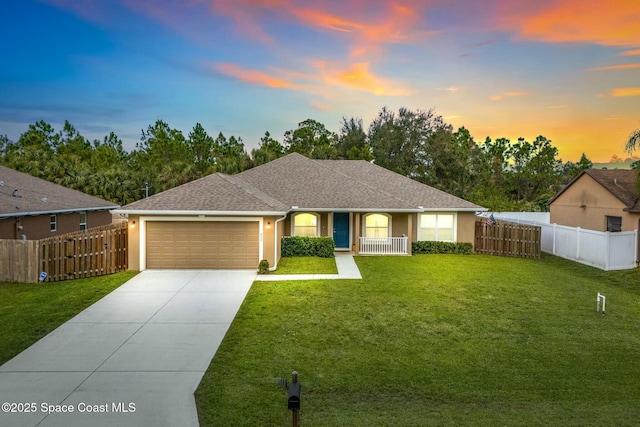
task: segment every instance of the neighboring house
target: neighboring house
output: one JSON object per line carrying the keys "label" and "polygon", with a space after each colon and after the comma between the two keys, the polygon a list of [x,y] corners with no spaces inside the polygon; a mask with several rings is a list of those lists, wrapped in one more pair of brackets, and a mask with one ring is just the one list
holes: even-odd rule
{"label": "neighboring house", "polygon": [[617,232],[622,231],[632,231],[640,228],[640,199],[635,185],[636,181],[636,170],[618,170],[588,169],[583,171],[576,177],[561,191],[549,201],[550,211],[550,223],[593,230]]}
{"label": "neighboring house", "polygon": [[35,240],[70,232],[112,223],[112,216],[109,210],[115,209],[119,205],[62,186],[12,169],[4,166],[0,166],[0,239],[24,239]]}
{"label": "neighboring house", "polygon": [[280,241],[283,236],[328,236],[334,239],[337,250],[354,251],[361,254],[410,254],[411,242],[419,240],[432,240],[473,243],[475,213],[486,209],[365,161],[333,160],[313,160],[295,153],[232,176],[216,173],[130,204],[113,212],[129,215],[129,268],[136,270],[151,268],[257,268],[260,259],[267,259],[273,268],[280,258]]}

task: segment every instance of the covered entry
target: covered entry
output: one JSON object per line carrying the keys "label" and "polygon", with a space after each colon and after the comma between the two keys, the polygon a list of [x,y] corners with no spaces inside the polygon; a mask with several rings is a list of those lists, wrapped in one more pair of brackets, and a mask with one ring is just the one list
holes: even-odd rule
{"label": "covered entry", "polygon": [[259,263],[260,249],[259,221],[146,221],[146,268],[154,269],[256,269]]}

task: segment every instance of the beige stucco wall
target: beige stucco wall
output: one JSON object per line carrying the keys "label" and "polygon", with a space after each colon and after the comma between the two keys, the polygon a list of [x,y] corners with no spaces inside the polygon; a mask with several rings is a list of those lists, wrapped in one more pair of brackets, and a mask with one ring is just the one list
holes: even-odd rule
{"label": "beige stucco wall", "polygon": [[404,213],[393,213],[389,215],[391,215],[392,227],[391,231],[392,237],[401,237],[404,235],[409,235],[409,216],[414,214]]}
{"label": "beige stucco wall", "polygon": [[476,216],[474,212],[457,212],[457,242],[470,243],[473,245],[475,241],[475,226]]}
{"label": "beige stucco wall", "polygon": [[140,246],[139,223],[140,223],[138,215],[129,215],[128,220],[128,269],[138,271],[140,270]]}
{"label": "beige stucco wall", "polygon": [[275,238],[276,240],[277,230],[275,225],[275,221],[279,218],[275,217],[268,216],[263,218],[263,259],[266,259],[269,263],[270,267],[274,266],[276,262],[274,245],[276,244]]}
{"label": "beige stucco wall", "polygon": [[[276,258],[276,263],[280,261],[281,257],[281,243],[282,237],[286,235],[285,233],[286,225],[286,220],[283,220],[278,223],[277,230],[276,242],[277,248],[275,256]],[[278,264],[273,264],[269,263],[272,268]]]}
{"label": "beige stucco wall", "polygon": [[599,231],[606,231],[606,216],[616,216],[622,218],[622,231],[633,231],[639,227],[640,214],[633,214],[622,211],[626,206],[619,200],[587,174],[584,174],[569,187],[556,199],[550,204],[550,222],[565,226],[578,227]]}

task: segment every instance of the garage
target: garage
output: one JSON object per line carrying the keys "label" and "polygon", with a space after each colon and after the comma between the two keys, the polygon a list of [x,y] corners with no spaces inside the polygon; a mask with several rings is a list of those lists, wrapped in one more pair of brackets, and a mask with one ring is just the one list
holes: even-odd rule
{"label": "garage", "polygon": [[254,221],[149,221],[146,224],[146,268],[155,269],[256,269],[259,262],[259,223]]}

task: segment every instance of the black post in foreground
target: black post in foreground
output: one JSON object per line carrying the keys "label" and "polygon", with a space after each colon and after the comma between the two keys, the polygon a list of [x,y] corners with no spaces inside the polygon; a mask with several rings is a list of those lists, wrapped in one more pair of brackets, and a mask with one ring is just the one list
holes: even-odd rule
{"label": "black post in foreground", "polygon": [[300,384],[298,381],[298,375],[297,371],[292,371],[292,382],[288,386],[288,409],[292,411],[293,423],[293,427],[298,427],[298,412],[300,409],[300,393],[301,389]]}

